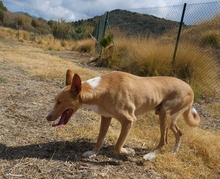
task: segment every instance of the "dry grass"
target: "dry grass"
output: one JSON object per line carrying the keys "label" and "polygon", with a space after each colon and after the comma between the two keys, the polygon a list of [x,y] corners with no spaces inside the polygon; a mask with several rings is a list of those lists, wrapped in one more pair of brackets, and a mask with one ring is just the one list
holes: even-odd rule
{"label": "dry grass", "polygon": [[0,27],[0,38],[9,39],[13,39],[13,40],[17,39],[20,40],[18,39],[23,40],[30,40],[30,33],[26,31],[22,30],[18,30],[20,31],[12,29],[3,27]]}
{"label": "dry grass", "polygon": [[91,39],[86,39],[77,41],[76,49],[75,50],[82,53],[86,52],[95,53],[94,50],[95,52],[95,42],[94,40],[90,38]]}
{"label": "dry grass", "polygon": [[87,77],[95,76],[98,75],[98,72],[76,66],[73,62],[66,60],[64,60],[58,57],[49,55],[49,54],[44,53],[46,52],[40,48],[33,47],[31,46],[27,48],[27,46],[20,46],[19,49],[9,45],[10,46],[1,46],[1,43],[0,46],[2,50],[2,55],[4,56],[4,60],[6,61],[22,67],[26,67],[29,69],[29,73],[33,76],[38,76],[38,77],[63,79],[65,75],[66,70],[69,68],[73,70],[75,72],[82,76],[83,80]]}
{"label": "dry grass", "polygon": [[0,28],[0,37],[6,39],[15,39],[16,37],[16,33],[18,33],[14,30],[9,28],[1,27]]}
{"label": "dry grass", "polygon": [[[133,157],[126,159],[120,157],[112,154],[112,145],[114,145],[119,134],[120,126],[116,120],[112,121],[109,131],[106,137],[104,148],[96,159],[87,160],[76,157],[85,150],[91,149],[95,142],[98,134],[99,122],[99,116],[88,110],[81,110],[76,113],[69,124],[62,128],[52,130],[41,121],[42,111],[46,116],[46,109],[51,107],[48,99],[53,98],[55,91],[54,87],[48,94],[41,89],[31,88],[30,83],[29,75],[39,77],[43,80],[48,79],[52,79],[59,82],[64,80],[65,71],[69,68],[81,75],[84,80],[101,74],[97,71],[79,67],[72,62],[49,54],[41,48],[33,47],[35,46],[8,41],[5,43],[0,43],[0,56],[1,70],[6,69],[5,64],[12,64],[25,70],[26,78],[28,85],[20,92],[16,79],[20,76],[16,76],[15,82],[8,86],[14,88],[11,93],[7,92],[7,103],[14,96],[17,100],[10,103],[9,107],[15,103],[18,107],[16,106],[9,111],[11,115],[6,115],[4,120],[9,119],[15,127],[7,126],[5,122],[0,125],[3,125],[1,139],[2,143],[6,142],[8,146],[8,155],[15,150],[13,148],[24,148],[28,154],[17,159],[6,160],[1,159],[1,165],[0,176],[7,178],[15,178],[29,176],[25,178],[62,178],[70,178],[75,175],[87,178],[106,178],[141,177],[154,178],[158,177],[163,178],[175,178],[180,179],[185,178],[218,179],[220,175],[219,173],[220,163],[220,134],[218,130],[213,131],[205,130],[198,128],[195,129],[187,127],[182,119],[179,120],[178,125],[183,133],[182,142],[179,152],[175,155],[167,152],[174,144],[174,138],[170,132],[168,140],[169,144],[157,158],[151,162],[144,162],[141,157],[155,147],[159,140],[159,128],[157,116],[150,113],[139,117],[125,145],[135,148],[137,154]],[[145,68],[151,73],[160,75],[170,72],[170,67],[165,65],[170,58],[169,45],[165,48],[153,40],[150,44],[144,43],[139,38],[137,42],[128,43],[128,41],[122,39],[116,42],[117,46],[113,55],[121,59],[120,64],[126,66],[132,59],[136,59],[140,65],[133,63],[134,68]],[[207,104],[205,108],[212,116],[218,119],[220,118],[219,109],[219,102]],[[42,92],[36,98],[34,95],[34,103],[23,103],[22,100],[25,100],[26,94],[33,93],[34,90]],[[42,154],[35,154],[34,157],[29,157],[36,148],[41,151],[43,148],[47,151]],[[27,83],[20,78],[19,83],[24,85]],[[24,111],[28,110],[24,117],[19,110]],[[33,117],[30,108],[38,115]],[[51,82],[45,82],[48,90]],[[53,150],[54,144],[58,144],[57,150]],[[152,61],[146,62],[150,58],[155,59],[156,63]],[[33,106],[37,101],[41,107]],[[39,102],[46,98],[45,104]],[[1,79],[6,79],[6,84],[8,77],[1,77]],[[49,154],[49,159],[43,154]],[[198,63],[195,61],[190,61],[190,63]],[[186,51],[180,54],[186,55]],[[151,69],[147,68],[150,63]],[[23,95],[20,99],[18,94]],[[196,78],[203,80],[200,76]],[[177,56],[179,58],[189,58]],[[49,141],[45,145],[44,141]],[[19,72],[22,76],[23,71]],[[158,60],[159,56],[162,61]],[[67,155],[66,152],[72,153]],[[72,155],[71,159],[67,158]],[[115,164],[111,166],[111,162]],[[203,73],[199,71],[198,74]]]}
{"label": "dry grass", "polygon": [[[169,178],[186,179],[197,178],[206,179],[210,178],[217,179],[220,165],[220,158],[219,154],[220,150],[220,131],[206,131],[199,128],[191,128],[185,125],[183,119],[179,119],[178,125],[183,133],[182,142],[179,152],[175,155],[167,152],[172,148],[175,140],[171,131],[168,140],[169,144],[164,149],[161,155],[156,158],[154,162],[146,162],[143,166],[146,171],[154,169],[155,171],[160,173]],[[159,138],[159,126],[157,117],[150,113],[143,116],[139,116],[136,124],[126,142],[126,146],[136,148],[136,151],[146,150],[149,152],[151,150],[158,144]],[[85,119],[90,122],[86,124],[82,122],[78,124],[69,125],[64,128],[58,129],[57,134],[59,136],[72,141],[79,140],[95,143],[98,135],[98,129],[94,130],[95,126],[99,125],[98,116],[90,113],[91,117]],[[120,130],[120,125],[117,121],[113,120],[106,137],[105,144],[111,146],[115,144]],[[145,152],[140,155],[142,155],[148,152]]]}
{"label": "dry grass", "polygon": [[112,64],[110,64],[112,67],[121,70],[130,72],[137,75],[143,76],[162,75],[166,75],[171,71],[171,67],[170,62],[172,57],[172,53],[170,49],[171,48],[168,44],[166,47],[163,46],[158,42],[152,39],[151,40],[147,40],[140,37],[132,39],[124,38],[120,38],[115,40],[116,45],[113,54]]}
{"label": "dry grass", "polygon": [[220,85],[219,74],[218,70],[220,66],[217,60],[209,53],[204,52],[200,49],[197,47],[182,43],[178,52],[176,60],[173,69],[174,74],[173,75],[182,79],[189,83],[192,87],[194,91],[197,98],[199,98],[199,96],[206,96],[212,97],[220,95],[219,87],[218,86]]}
{"label": "dry grass", "polygon": [[218,91],[219,93],[219,87],[220,83],[218,75],[218,70],[212,70],[214,69],[218,69],[219,65],[218,61],[211,56],[211,54],[201,50],[199,47],[192,46],[187,43],[181,43],[180,47],[177,54],[176,59],[174,64],[172,64],[173,50],[174,50],[173,43],[168,43],[164,44],[164,39],[161,40],[137,38],[135,40],[122,37],[115,40],[116,45],[109,66],[114,69],[119,70],[130,72],[130,73],[142,76],[175,76],[189,83],[193,88],[196,94],[196,98],[199,98],[199,96],[215,96]]}
{"label": "dry grass", "polygon": [[37,44],[41,47],[46,50],[58,51],[67,50],[75,50],[76,46],[76,42],[75,42],[71,40],[64,40],[54,39],[52,35],[47,35],[45,36],[36,36],[35,39],[34,39]]}
{"label": "dry grass", "polygon": [[[117,70],[125,71],[134,74],[142,76],[156,76],[160,75],[165,76],[175,76],[189,83],[194,88],[196,100],[203,97],[219,95],[219,89],[220,81],[218,75],[218,70],[212,70],[214,69],[218,69],[220,65],[214,56],[209,52],[211,51],[208,47],[205,49],[200,46],[201,43],[205,43],[212,46],[215,43],[214,46],[217,47],[219,42],[218,37],[214,34],[219,34],[219,29],[211,28],[214,24],[220,25],[215,17],[212,21],[204,22],[197,26],[184,30],[181,37],[183,42],[180,43],[175,62],[172,66],[172,60],[175,42],[172,37],[165,36],[159,39],[146,39],[140,36],[131,38],[129,38],[119,33],[114,35],[115,37],[115,44],[111,60],[110,59],[108,67]],[[86,39],[75,42],[66,40],[56,40],[50,35],[45,36],[36,36],[33,43],[36,47],[40,47],[46,50],[54,51],[73,50],[83,53],[85,52],[95,55],[95,42],[91,39]],[[8,38],[16,39],[16,31],[5,28],[0,28],[2,33],[1,35]],[[21,30],[19,38],[27,40],[29,39],[27,32]],[[212,38],[216,36],[216,42],[212,42],[210,42],[210,33]],[[203,34],[203,38],[199,38],[202,28],[206,32]],[[211,30],[204,28],[208,26]],[[188,39],[189,35],[191,39]],[[207,41],[207,36],[209,40]]]}
{"label": "dry grass", "polygon": [[21,42],[27,41],[31,41],[35,47],[39,47],[45,50],[57,51],[70,50],[72,51],[75,50],[82,52],[89,52],[93,50],[94,48],[94,42],[91,40],[84,40],[76,42],[72,40],[67,40],[53,39],[55,38],[51,35],[35,35],[37,34],[26,32],[28,31],[19,30],[19,38],[18,35],[18,31],[13,29],[2,27],[0,27],[0,38],[15,40],[17,40]]}
{"label": "dry grass", "polygon": [[[218,154],[220,150],[218,137],[215,136],[220,134],[215,132],[213,133],[198,129],[194,129],[190,130],[188,128],[188,131],[184,133],[182,145],[180,152],[175,156],[170,155],[166,156],[165,154],[162,158],[158,158],[158,168],[162,167],[160,168],[165,172],[168,177],[179,178],[195,178],[196,176],[199,178],[219,178],[215,176],[220,166],[219,159],[220,159]],[[161,163],[165,159],[169,164],[166,166],[162,166]],[[175,175],[171,172],[175,169]],[[212,145],[216,144],[217,146]]]}
{"label": "dry grass", "polygon": [[203,42],[207,37],[208,36],[212,34],[213,36],[214,34],[214,38],[216,38],[217,45],[220,45],[219,43],[220,33],[220,24],[219,17],[220,19],[220,14],[218,14],[212,19],[207,21],[201,22],[200,22],[189,28],[183,29],[183,31],[181,33],[181,39],[185,41],[189,41],[193,44],[197,46],[204,45]]}

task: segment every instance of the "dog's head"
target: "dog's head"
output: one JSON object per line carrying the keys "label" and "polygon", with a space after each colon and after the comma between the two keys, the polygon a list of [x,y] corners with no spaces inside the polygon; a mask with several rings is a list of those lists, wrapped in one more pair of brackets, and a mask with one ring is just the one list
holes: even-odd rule
{"label": "dog's head", "polygon": [[53,108],[51,110],[46,118],[49,121],[54,121],[58,118],[60,117],[60,119],[58,123],[57,124],[53,124],[53,127],[60,127],[68,122],[72,115],[74,113],[78,110],[81,105],[80,100],[81,84],[81,80],[79,76],[76,73],[74,76],[71,70],[67,70],[66,77],[66,87],[64,87],[61,91],[55,98],[55,104]]}

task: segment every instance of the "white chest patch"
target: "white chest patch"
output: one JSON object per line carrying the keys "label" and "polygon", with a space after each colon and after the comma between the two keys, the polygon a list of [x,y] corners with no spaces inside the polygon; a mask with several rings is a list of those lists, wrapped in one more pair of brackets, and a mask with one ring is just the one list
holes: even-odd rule
{"label": "white chest patch", "polygon": [[93,105],[87,104],[82,104],[81,108],[88,108],[92,110],[96,113],[103,116],[108,117],[115,117],[113,115],[109,113],[101,107],[98,106],[94,104]]}
{"label": "white chest patch", "polygon": [[96,88],[100,83],[101,77],[99,77],[101,76],[90,79],[86,81],[92,88]]}
{"label": "white chest patch", "polygon": [[92,110],[96,113],[99,114],[99,107],[96,105],[92,105],[84,104],[83,103],[82,108],[88,108]]}

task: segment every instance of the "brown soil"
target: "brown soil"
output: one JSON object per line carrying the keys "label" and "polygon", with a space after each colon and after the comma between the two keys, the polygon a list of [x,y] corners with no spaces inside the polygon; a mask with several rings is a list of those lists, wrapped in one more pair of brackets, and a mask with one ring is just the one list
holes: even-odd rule
{"label": "brown soil", "polygon": [[[168,178],[154,168],[154,162],[146,162],[142,160],[143,154],[149,151],[140,149],[136,149],[137,154],[133,157],[118,156],[113,153],[113,146],[104,146],[100,154],[96,158],[88,159],[82,158],[81,154],[86,151],[91,149],[94,144],[86,140],[80,139],[74,142],[67,141],[62,138],[54,134],[54,130],[45,118],[53,103],[54,96],[60,89],[62,82],[58,80],[43,79],[31,77],[26,70],[4,61],[0,63],[0,70],[1,78],[5,79],[0,86],[0,93],[1,97],[0,106],[0,178],[90,178]],[[208,130],[220,130],[220,121],[212,117],[203,110],[205,104],[220,101],[220,99],[216,98],[208,101],[203,101],[199,103],[195,104],[202,118],[201,127]],[[85,110],[81,110],[77,115],[88,115]]]}

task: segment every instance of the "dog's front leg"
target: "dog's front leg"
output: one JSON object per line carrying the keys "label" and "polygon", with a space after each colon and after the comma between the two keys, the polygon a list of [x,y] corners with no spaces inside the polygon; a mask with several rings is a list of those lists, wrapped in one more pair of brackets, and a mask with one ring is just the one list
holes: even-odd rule
{"label": "dog's front leg", "polygon": [[123,148],[123,146],[128,135],[132,127],[134,122],[136,119],[135,117],[135,120],[127,120],[127,119],[122,122],[123,121],[120,121],[122,126],[120,135],[115,146],[114,151],[117,154],[130,155],[134,155],[135,153],[135,151],[133,149],[129,148]]}
{"label": "dog's front leg", "polygon": [[88,158],[94,157],[98,154],[103,144],[104,140],[105,137],[109,127],[111,121],[111,117],[107,117],[101,116],[101,122],[99,134],[96,145],[95,146],[93,150],[91,151],[84,152],[83,155],[85,157],[90,157]]}

